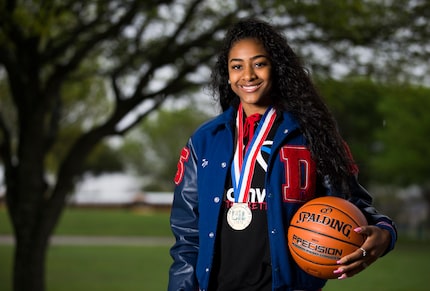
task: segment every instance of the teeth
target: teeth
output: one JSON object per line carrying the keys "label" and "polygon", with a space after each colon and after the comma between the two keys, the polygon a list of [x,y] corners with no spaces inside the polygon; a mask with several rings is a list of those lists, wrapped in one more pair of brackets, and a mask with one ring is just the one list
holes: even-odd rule
{"label": "teeth", "polygon": [[260,86],[261,85],[256,85],[248,86],[242,85],[241,87],[245,92],[249,92],[250,93],[256,91]]}

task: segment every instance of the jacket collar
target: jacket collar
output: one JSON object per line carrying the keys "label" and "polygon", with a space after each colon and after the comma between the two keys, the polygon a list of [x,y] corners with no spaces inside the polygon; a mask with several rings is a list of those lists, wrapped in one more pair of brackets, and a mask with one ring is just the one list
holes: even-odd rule
{"label": "jacket collar", "polygon": [[[299,129],[299,125],[297,121],[290,113],[283,111],[277,110],[277,118],[281,118],[281,122],[279,127],[278,132],[282,131],[283,135],[285,135]],[[230,107],[216,118],[214,122],[215,128],[223,125],[230,128],[234,130],[235,123],[235,119],[237,114],[236,109],[232,107]]]}
{"label": "jacket collar", "polygon": [[[295,132],[300,129],[298,122],[290,113],[282,111],[277,111],[277,118],[281,119],[277,132],[274,138],[274,147],[276,147],[286,139],[291,133]],[[219,130],[227,128],[231,133],[233,137],[235,133],[235,121],[237,113],[235,108],[229,107],[228,109],[203,126],[208,126],[210,131],[214,133]]]}

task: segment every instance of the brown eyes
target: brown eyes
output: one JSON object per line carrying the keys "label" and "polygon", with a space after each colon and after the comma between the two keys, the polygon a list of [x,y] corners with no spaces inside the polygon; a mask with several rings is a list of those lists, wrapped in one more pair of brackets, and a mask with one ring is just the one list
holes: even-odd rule
{"label": "brown eyes", "polygon": [[[253,64],[253,67],[257,68],[261,68],[266,66],[268,65],[267,62],[258,62]],[[233,70],[239,70],[243,68],[243,65],[239,64],[235,64],[237,65],[232,65],[231,68]]]}
{"label": "brown eyes", "polygon": [[265,62],[258,62],[260,63],[256,63],[255,66],[255,67],[259,68],[257,67],[263,67],[267,65],[267,63]]}

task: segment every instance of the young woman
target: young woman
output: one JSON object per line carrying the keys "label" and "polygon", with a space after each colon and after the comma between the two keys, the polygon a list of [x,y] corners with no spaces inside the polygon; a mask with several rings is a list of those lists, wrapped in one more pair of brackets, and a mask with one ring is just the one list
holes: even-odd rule
{"label": "young woman", "polygon": [[338,196],[349,200],[361,209],[370,224],[354,230],[367,236],[361,248],[338,261],[339,267],[335,272],[340,279],[350,277],[361,271],[393,248],[396,240],[396,231],[391,219],[377,212],[371,205],[373,199],[357,182],[357,168],[352,159],[347,146],[338,133],[334,119],[319,95],[299,59],[289,46],[283,35],[267,23],[253,19],[246,19],[235,24],[228,32],[213,73],[212,85],[219,98],[223,113],[202,126],[195,132],[181,152],[175,179],[176,186],[171,215],[171,228],[177,240],[170,252],[174,261],[170,269],[169,290],[247,290],[320,290],[326,281],[307,274],[298,267],[289,254],[286,235],[290,219],[301,205],[313,198],[328,195]]}

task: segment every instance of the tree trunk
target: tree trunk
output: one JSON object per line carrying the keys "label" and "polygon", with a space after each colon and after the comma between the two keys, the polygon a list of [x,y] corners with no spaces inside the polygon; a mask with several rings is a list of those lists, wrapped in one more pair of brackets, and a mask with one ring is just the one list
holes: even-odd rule
{"label": "tree trunk", "polygon": [[46,278],[45,265],[47,252],[49,247],[49,240],[56,224],[64,207],[63,200],[58,199],[56,205],[48,203],[45,200],[43,204],[33,204],[29,207],[19,206],[13,210],[9,208],[12,221],[14,225],[15,243],[13,273],[13,291],[44,291],[46,286],[45,282]]}
{"label": "tree trunk", "polygon": [[33,235],[20,234],[16,236],[16,244],[14,258],[13,289],[15,291],[45,291],[45,264],[47,249],[47,239],[33,232]]}
{"label": "tree trunk", "polygon": [[[15,246],[13,274],[13,291],[45,291],[45,264],[49,238],[60,216],[55,214],[51,201],[52,189],[45,180],[46,173],[44,163],[45,155],[43,121],[43,111],[35,109],[31,115],[27,114],[21,123],[21,128],[27,129],[21,133],[18,153],[20,162],[16,167],[7,183],[8,188],[6,193],[11,220],[13,224],[15,239]],[[61,212],[61,203],[59,203],[57,211]]]}

